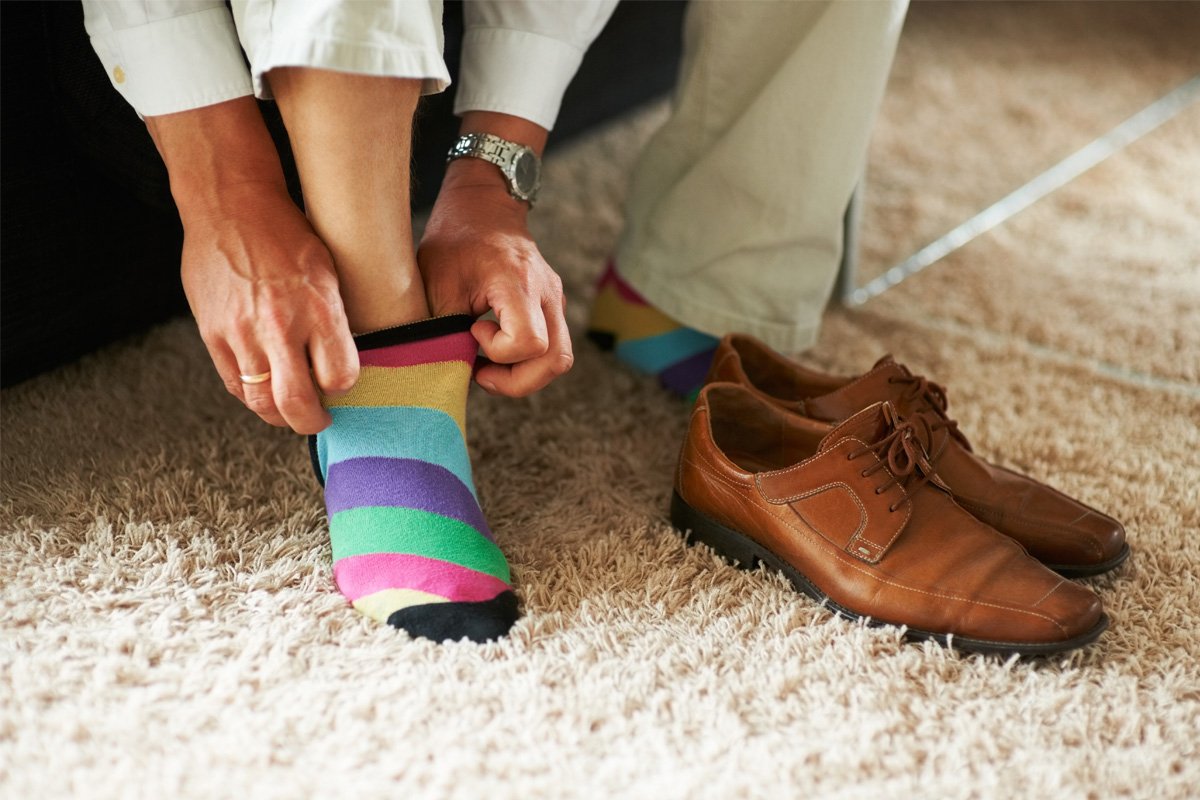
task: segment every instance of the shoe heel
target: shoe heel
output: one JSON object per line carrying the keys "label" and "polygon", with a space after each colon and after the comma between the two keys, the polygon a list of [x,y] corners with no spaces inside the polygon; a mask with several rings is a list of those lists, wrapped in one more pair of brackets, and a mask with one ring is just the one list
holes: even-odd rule
{"label": "shoe heel", "polygon": [[706,545],[736,568],[751,571],[756,570],[760,565],[779,572],[799,591],[827,607],[836,614],[852,620],[858,619],[859,615],[834,603],[804,575],[796,569],[747,536],[725,526],[690,506],[678,493],[674,492],[672,496],[670,516],[673,525],[681,531],[687,544],[702,543]]}
{"label": "shoe heel", "polygon": [[762,561],[755,546],[744,536],[724,526],[692,508],[677,492],[673,492],[670,509],[670,518],[672,523],[682,534],[687,544],[703,543],[735,567],[746,570],[755,570]]}

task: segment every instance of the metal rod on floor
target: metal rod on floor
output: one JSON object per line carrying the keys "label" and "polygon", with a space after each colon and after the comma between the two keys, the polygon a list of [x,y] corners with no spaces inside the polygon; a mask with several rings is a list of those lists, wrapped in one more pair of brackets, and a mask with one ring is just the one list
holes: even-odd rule
{"label": "metal rod on floor", "polygon": [[879,295],[1005,221],[1069,182],[1167,121],[1200,98],[1200,74],[1162,97],[1144,109],[1008,195],[865,285],[852,291],[846,304],[851,307],[858,306]]}

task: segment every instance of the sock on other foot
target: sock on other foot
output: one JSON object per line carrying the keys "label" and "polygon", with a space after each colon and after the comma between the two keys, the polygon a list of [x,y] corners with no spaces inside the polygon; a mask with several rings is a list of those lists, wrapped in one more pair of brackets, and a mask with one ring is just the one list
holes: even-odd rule
{"label": "sock on other foot", "polygon": [[693,400],[702,386],[718,342],[717,338],[680,324],[650,304],[630,285],[620,277],[613,262],[609,263],[598,283],[587,334],[589,338],[603,349],[614,350],[617,358],[641,372],[657,376],[664,388]]}
{"label": "sock on other foot", "polygon": [[333,419],[332,425],[311,439],[314,468],[325,489],[336,585],[359,612],[417,636],[439,641],[466,638],[479,642],[504,637],[519,615],[508,566],[482,514],[473,483],[465,436],[466,399],[477,346],[469,331],[473,318],[465,314],[427,320],[356,337],[361,365],[360,378],[348,395],[323,400]]}

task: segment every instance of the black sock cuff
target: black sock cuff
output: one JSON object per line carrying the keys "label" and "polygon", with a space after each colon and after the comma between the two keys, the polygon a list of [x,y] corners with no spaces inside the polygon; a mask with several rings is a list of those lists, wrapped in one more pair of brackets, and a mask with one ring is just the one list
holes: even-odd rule
{"label": "black sock cuff", "polygon": [[446,335],[469,331],[476,318],[469,314],[451,314],[427,319],[355,336],[354,340],[358,351],[374,349],[435,338]]}

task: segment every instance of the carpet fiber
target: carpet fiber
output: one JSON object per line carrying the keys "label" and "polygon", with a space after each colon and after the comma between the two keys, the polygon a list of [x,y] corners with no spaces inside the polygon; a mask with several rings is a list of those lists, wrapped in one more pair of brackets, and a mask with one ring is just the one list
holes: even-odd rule
{"label": "carpet fiber", "polygon": [[[985,456],[1045,479],[1124,520],[1134,552],[1129,566],[1093,581],[1115,622],[1097,645],[1063,658],[1016,662],[903,643],[897,632],[836,621],[773,574],[742,573],[679,541],[665,517],[685,406],[588,345],[581,334],[592,282],[614,244],[631,159],[664,112],[661,105],[610,125],[553,157],[535,222],[548,257],[564,273],[578,354],[573,373],[524,402],[472,395],[471,444],[483,506],[508,557],[527,613],[507,641],[483,646],[415,641],[355,614],[333,587],[324,511],[302,438],[264,426],[222,391],[191,322],[178,321],[3,393],[0,537],[0,795],[15,797],[407,797],[576,798],[1194,796],[1200,786],[1200,496],[1200,236],[1200,107],[1195,107],[1062,191],[857,312],[832,311],[808,363],[852,373],[888,351],[950,387],[951,410]],[[1200,29],[1196,5],[916,6],[911,15],[874,143],[863,247],[868,269],[904,255],[1199,70],[1198,53],[1171,43]],[[1000,31],[1012,48],[989,46]]]}

